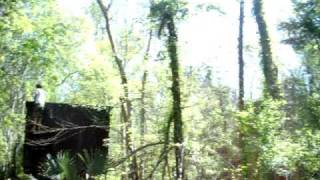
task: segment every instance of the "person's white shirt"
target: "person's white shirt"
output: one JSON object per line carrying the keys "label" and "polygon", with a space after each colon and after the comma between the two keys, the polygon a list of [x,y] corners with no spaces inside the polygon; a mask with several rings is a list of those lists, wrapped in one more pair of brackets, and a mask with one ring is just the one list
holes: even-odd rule
{"label": "person's white shirt", "polygon": [[34,103],[37,104],[42,108],[44,107],[46,98],[46,94],[44,90],[41,88],[36,88],[36,90],[34,96]]}

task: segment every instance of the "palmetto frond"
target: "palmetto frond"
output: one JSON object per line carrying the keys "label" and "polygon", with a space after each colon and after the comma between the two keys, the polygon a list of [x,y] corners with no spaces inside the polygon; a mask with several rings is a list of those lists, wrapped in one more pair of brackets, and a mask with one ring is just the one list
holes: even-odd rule
{"label": "palmetto frond", "polygon": [[44,163],[45,169],[45,175],[46,175],[53,178],[57,178],[63,180],[77,180],[81,178],[78,175],[77,170],[75,165],[74,160],[71,156],[69,152],[61,152],[55,157],[50,156],[52,155],[48,155],[48,158],[45,164]]}
{"label": "palmetto frond", "polygon": [[104,172],[107,160],[107,158],[106,151],[101,150],[97,150],[93,151],[84,150],[83,152],[78,154],[78,156],[81,160],[85,166],[86,170],[86,174],[87,172],[90,176],[94,176],[100,174],[101,174]]}

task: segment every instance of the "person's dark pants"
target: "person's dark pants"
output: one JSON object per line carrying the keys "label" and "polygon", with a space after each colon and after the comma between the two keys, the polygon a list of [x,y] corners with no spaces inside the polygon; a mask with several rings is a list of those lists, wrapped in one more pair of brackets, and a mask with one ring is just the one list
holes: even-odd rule
{"label": "person's dark pants", "polygon": [[40,130],[41,125],[43,116],[43,109],[44,111],[43,106],[42,108],[39,104],[35,104],[34,112],[33,116],[34,122],[33,130]]}

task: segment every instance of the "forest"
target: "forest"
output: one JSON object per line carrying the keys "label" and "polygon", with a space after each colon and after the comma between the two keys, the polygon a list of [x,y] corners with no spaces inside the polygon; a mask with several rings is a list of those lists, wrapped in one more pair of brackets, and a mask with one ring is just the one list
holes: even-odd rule
{"label": "forest", "polygon": [[[320,180],[320,0],[129,0],[0,0],[0,179],[47,179],[76,180],[85,179],[108,180],[259,180]],[[107,154],[97,150],[84,150],[78,154],[64,149],[54,156],[49,155],[37,168],[41,169],[41,176],[36,177],[24,171],[24,159],[39,156],[34,153],[25,158],[27,102],[33,101],[34,91],[40,82],[46,93],[46,103],[58,103],[76,106],[94,107],[99,110],[111,106],[110,117],[102,119],[108,126],[108,133],[103,140],[103,147],[109,148]],[[83,142],[93,142],[96,137],[83,136]],[[79,161],[84,169],[79,172]]]}

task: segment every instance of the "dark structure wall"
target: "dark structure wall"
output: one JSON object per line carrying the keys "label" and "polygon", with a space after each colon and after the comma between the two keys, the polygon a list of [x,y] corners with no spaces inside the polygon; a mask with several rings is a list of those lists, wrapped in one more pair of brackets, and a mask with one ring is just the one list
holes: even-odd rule
{"label": "dark structure wall", "polygon": [[[64,150],[68,150],[75,154],[84,150],[85,149],[93,151],[97,149],[105,151],[108,155],[108,148],[103,145],[103,140],[109,138],[109,133],[110,113],[111,107],[98,108],[100,109],[87,106],[83,106],[54,103],[46,103],[44,110],[40,110],[36,108],[33,102],[27,102],[26,105],[27,109],[25,134],[24,155],[24,161],[23,159],[25,173],[34,175],[41,174],[41,170],[39,167],[45,159],[47,154],[50,154],[54,156],[60,151]],[[40,122],[38,125],[35,125],[36,120]]]}

